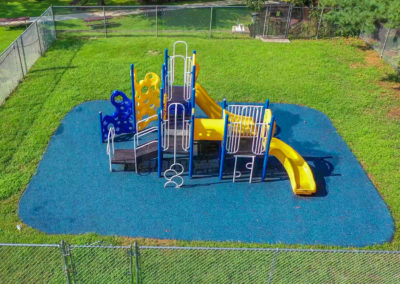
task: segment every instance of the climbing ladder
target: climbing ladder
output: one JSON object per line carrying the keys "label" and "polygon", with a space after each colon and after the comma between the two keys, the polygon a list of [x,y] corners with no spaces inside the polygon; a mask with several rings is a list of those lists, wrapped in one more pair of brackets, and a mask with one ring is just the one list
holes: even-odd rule
{"label": "climbing ladder", "polygon": [[[173,46],[173,55],[169,56],[167,68],[166,81],[167,86],[168,102],[171,102],[177,89],[174,86],[176,74],[176,68],[179,63],[183,65],[183,97],[184,101],[189,102],[191,98],[192,90],[191,92],[192,84],[192,67],[193,65],[192,56],[188,56],[188,46],[186,42],[182,41],[176,41]],[[176,49],[177,45],[184,45],[185,49],[185,54],[177,54]]]}
{"label": "climbing ladder", "polygon": [[182,186],[184,182],[182,175],[185,169],[181,163],[177,162],[177,155],[178,151],[188,152],[190,147],[191,129],[191,121],[185,117],[185,106],[180,103],[173,103],[168,106],[167,115],[167,119],[162,121],[162,134],[161,132],[162,140],[162,150],[164,151],[173,150],[173,163],[164,173],[164,177],[166,180],[164,187],[174,184],[176,189]]}

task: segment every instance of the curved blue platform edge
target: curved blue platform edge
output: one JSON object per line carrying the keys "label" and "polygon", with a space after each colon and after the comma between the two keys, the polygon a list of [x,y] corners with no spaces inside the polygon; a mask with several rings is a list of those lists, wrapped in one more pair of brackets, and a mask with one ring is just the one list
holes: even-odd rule
{"label": "curved blue platform edge", "polygon": [[267,182],[249,185],[247,180],[233,184],[228,176],[222,181],[218,181],[218,176],[196,177],[205,165],[199,165],[194,170],[194,179],[185,178],[186,186],[180,189],[163,189],[164,179],[157,177],[157,172],[137,174],[133,172],[109,172],[105,145],[98,141],[98,111],[109,112],[113,109],[107,101],[91,101],[77,106],[63,119],[27,188],[20,201],[19,216],[28,225],[48,234],[78,234],[92,232],[104,235],[112,235],[166,239],[260,243],[311,244],[360,247],[391,241],[394,233],[394,221],[385,203],[352,153],[325,114],[310,108],[287,104],[270,104],[278,123],[277,136],[297,150],[308,161],[316,178],[318,193],[310,197],[300,197],[293,194],[286,174],[278,163],[272,158],[268,168]]}

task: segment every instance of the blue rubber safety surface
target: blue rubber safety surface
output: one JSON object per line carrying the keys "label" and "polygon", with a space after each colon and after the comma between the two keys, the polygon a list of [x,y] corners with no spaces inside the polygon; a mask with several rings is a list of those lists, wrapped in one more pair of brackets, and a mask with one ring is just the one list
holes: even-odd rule
{"label": "blue rubber safety surface", "polygon": [[[165,180],[149,170],[154,164],[144,163],[139,175],[126,171],[109,172],[105,144],[100,144],[98,113],[100,109],[105,114],[114,112],[110,103],[105,101],[94,101],[81,104],[75,108],[63,119],[39,165],[36,175],[32,179],[21,199],[19,207],[19,215],[26,224],[46,233],[55,234],[76,234],[95,232],[100,234],[165,239],[300,244],[316,244],[346,246],[364,246],[391,241],[394,231],[394,222],[386,205],[354,156],[325,115],[318,111],[305,107],[287,104],[270,104],[278,125],[276,136],[293,147],[306,159],[313,171],[317,184],[317,194],[310,197],[295,196],[283,167],[273,158],[269,164],[266,182],[259,182],[259,169],[255,173],[255,182],[250,185],[245,174],[236,184],[232,183],[232,161],[227,162],[224,180],[218,181],[218,162],[211,157],[207,160],[195,161],[194,178],[190,180],[184,175],[185,186],[180,189],[171,188],[163,189]],[[240,162],[243,171],[246,160]]]}

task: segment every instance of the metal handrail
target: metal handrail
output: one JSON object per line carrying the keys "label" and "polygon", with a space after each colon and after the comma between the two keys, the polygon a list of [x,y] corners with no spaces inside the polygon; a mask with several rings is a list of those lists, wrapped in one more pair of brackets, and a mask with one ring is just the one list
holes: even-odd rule
{"label": "metal handrail", "polygon": [[107,137],[107,146],[106,151],[109,158],[109,167],[111,173],[112,171],[112,158],[115,152],[114,141],[115,135],[115,131],[114,127],[111,127],[109,130]]}

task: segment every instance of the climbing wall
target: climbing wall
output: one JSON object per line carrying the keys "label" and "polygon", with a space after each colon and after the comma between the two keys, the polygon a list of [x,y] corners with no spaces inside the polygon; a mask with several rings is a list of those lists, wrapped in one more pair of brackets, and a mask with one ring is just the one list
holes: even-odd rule
{"label": "climbing wall", "polygon": [[[139,82],[135,81],[135,88],[136,96],[135,94],[136,108],[136,121],[139,121],[151,116],[157,114],[157,110],[159,106],[160,100],[159,96],[160,92],[159,85],[160,87],[160,79],[158,75],[152,72],[146,74],[144,79]],[[141,130],[147,126],[152,120],[148,120],[139,124],[139,130]],[[135,78],[137,78],[136,71],[135,69]]]}
{"label": "climbing wall", "polygon": [[[157,114],[157,110],[159,106],[160,83],[160,79],[158,75],[154,73],[147,73],[144,79],[138,82],[136,81],[137,76],[135,68],[134,73],[135,98],[136,122],[147,118]],[[116,135],[134,132],[132,110],[132,101],[126,94],[118,90],[114,90],[110,98],[111,103],[115,108],[113,115],[106,115],[101,118],[101,128],[103,141],[107,140],[108,131],[110,127],[114,127]],[[144,129],[152,120],[152,119],[140,123],[137,131]]]}

